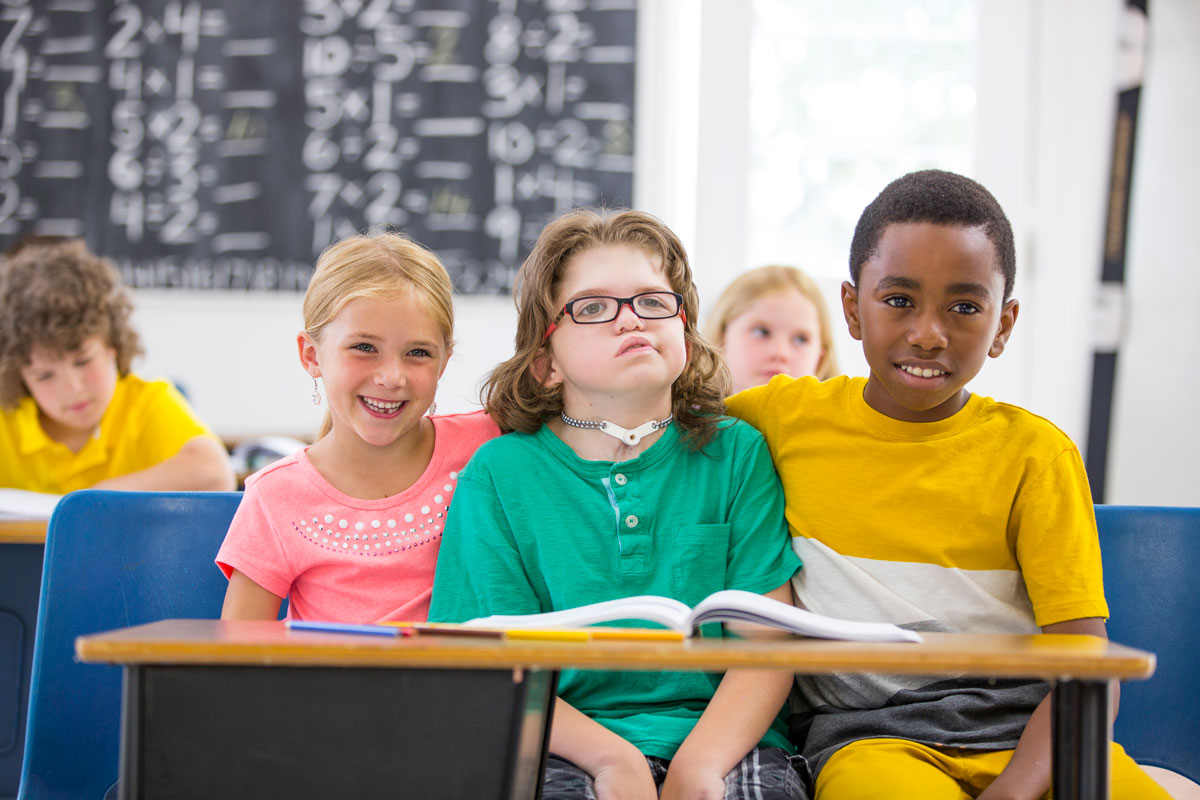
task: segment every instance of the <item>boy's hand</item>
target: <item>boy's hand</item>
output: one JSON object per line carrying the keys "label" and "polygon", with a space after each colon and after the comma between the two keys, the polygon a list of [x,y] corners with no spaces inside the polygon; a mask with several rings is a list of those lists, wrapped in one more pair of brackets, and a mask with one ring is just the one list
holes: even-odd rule
{"label": "boy's hand", "polygon": [[662,800],[722,800],[725,794],[724,776],[707,764],[681,762],[677,759],[672,761],[663,785],[661,796]]}
{"label": "boy's hand", "polygon": [[593,776],[595,793],[598,800],[658,800],[657,790],[649,766],[641,754],[637,752],[636,759],[629,759],[608,763],[597,769]]}

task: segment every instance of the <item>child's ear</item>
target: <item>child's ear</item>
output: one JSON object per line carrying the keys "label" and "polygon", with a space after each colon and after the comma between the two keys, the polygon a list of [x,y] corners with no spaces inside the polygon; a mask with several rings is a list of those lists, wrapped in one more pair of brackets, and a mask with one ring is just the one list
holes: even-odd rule
{"label": "child's ear", "polygon": [[535,380],[539,383],[548,388],[555,386],[562,382],[562,378],[553,364],[553,359],[548,346],[543,346],[535,356],[530,369]]}
{"label": "child's ear", "polygon": [[843,311],[850,335],[856,340],[862,340],[858,303],[857,288],[848,281],[843,281],[841,288],[841,298]]}
{"label": "child's ear", "polygon": [[300,362],[308,374],[314,378],[320,377],[321,373],[317,357],[316,346],[315,342],[307,332],[301,331],[297,336],[297,340]]}
{"label": "child's ear", "polygon": [[997,332],[988,352],[989,357],[995,358],[1002,354],[1005,348],[1007,340],[1011,334],[1019,311],[1019,302],[1015,299],[1010,299],[1002,308]]}

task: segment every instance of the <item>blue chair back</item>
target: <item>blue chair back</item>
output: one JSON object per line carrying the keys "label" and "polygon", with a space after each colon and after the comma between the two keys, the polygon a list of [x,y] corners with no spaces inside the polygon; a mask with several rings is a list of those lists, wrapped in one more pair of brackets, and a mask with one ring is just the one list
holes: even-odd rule
{"label": "blue chair back", "polygon": [[74,654],[76,636],[169,618],[219,618],[227,583],[213,561],[242,495],[234,492],[123,492],[88,490],[68,494],[57,506],[48,527],[34,650],[25,751],[18,800],[100,800],[118,777],[122,677],[120,666],[77,663]]}
{"label": "blue chair back", "polygon": [[1106,592],[1110,610],[1107,635],[1116,642],[1157,653],[1156,674],[1149,680],[1123,683],[1114,737],[1136,761],[1172,770],[1200,783],[1200,629],[1200,594],[1195,587],[1200,570],[1200,508],[1095,506],[1102,551]]}
{"label": "blue chair back", "polygon": [[24,543],[0,542],[0,798],[16,797],[23,754],[31,667],[44,548],[43,543]]}

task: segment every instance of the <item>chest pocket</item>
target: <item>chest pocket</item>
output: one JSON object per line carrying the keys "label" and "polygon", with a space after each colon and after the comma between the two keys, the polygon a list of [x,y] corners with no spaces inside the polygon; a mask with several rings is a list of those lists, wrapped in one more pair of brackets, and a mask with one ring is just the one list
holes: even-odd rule
{"label": "chest pocket", "polygon": [[672,529],[672,552],[673,584],[675,597],[692,607],[713,592],[726,588],[726,570],[731,526],[727,523],[682,526]]}

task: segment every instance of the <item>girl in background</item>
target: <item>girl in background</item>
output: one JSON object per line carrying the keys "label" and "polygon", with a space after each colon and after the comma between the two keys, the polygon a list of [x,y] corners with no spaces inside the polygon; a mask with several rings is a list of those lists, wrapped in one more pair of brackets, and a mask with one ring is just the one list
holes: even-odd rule
{"label": "girl in background", "polygon": [[834,348],[829,311],[814,280],[798,269],[786,266],[766,266],[744,272],[726,288],[714,306],[704,334],[723,354],[732,376],[732,393],[763,384],[779,373],[799,377],[813,375],[822,381],[839,373]]}
{"label": "girl in background", "polygon": [[[726,373],[719,359],[694,328],[697,298],[685,252],[677,237],[656,218],[634,211],[604,215],[582,209],[550,222],[517,275],[517,353],[492,372],[485,387],[486,407],[503,428],[516,431],[483,446],[463,473],[437,571],[431,620],[457,622],[488,615],[549,612],[632,595],[665,595],[693,605],[716,590],[743,589],[791,603],[788,580],[799,566],[784,525],[781,491],[760,435],[722,415]],[[649,800],[660,797],[802,799],[803,787],[778,715],[792,681],[788,672],[731,670],[725,674],[566,670],[560,676],[542,798]]]}
{"label": "girl in background", "polygon": [[322,379],[329,411],[314,445],[267,467],[247,479],[245,494],[216,560],[229,581],[222,619],[274,619],[285,596],[291,618],[352,622],[425,621],[443,526],[460,470],[480,444],[500,432],[484,412],[429,418],[437,386],[452,350],[452,285],[442,264],[432,252],[396,233],[352,237],[328,247],[318,260],[303,303],[304,329],[297,337],[301,365],[313,379],[313,403],[322,402],[316,379]]}

